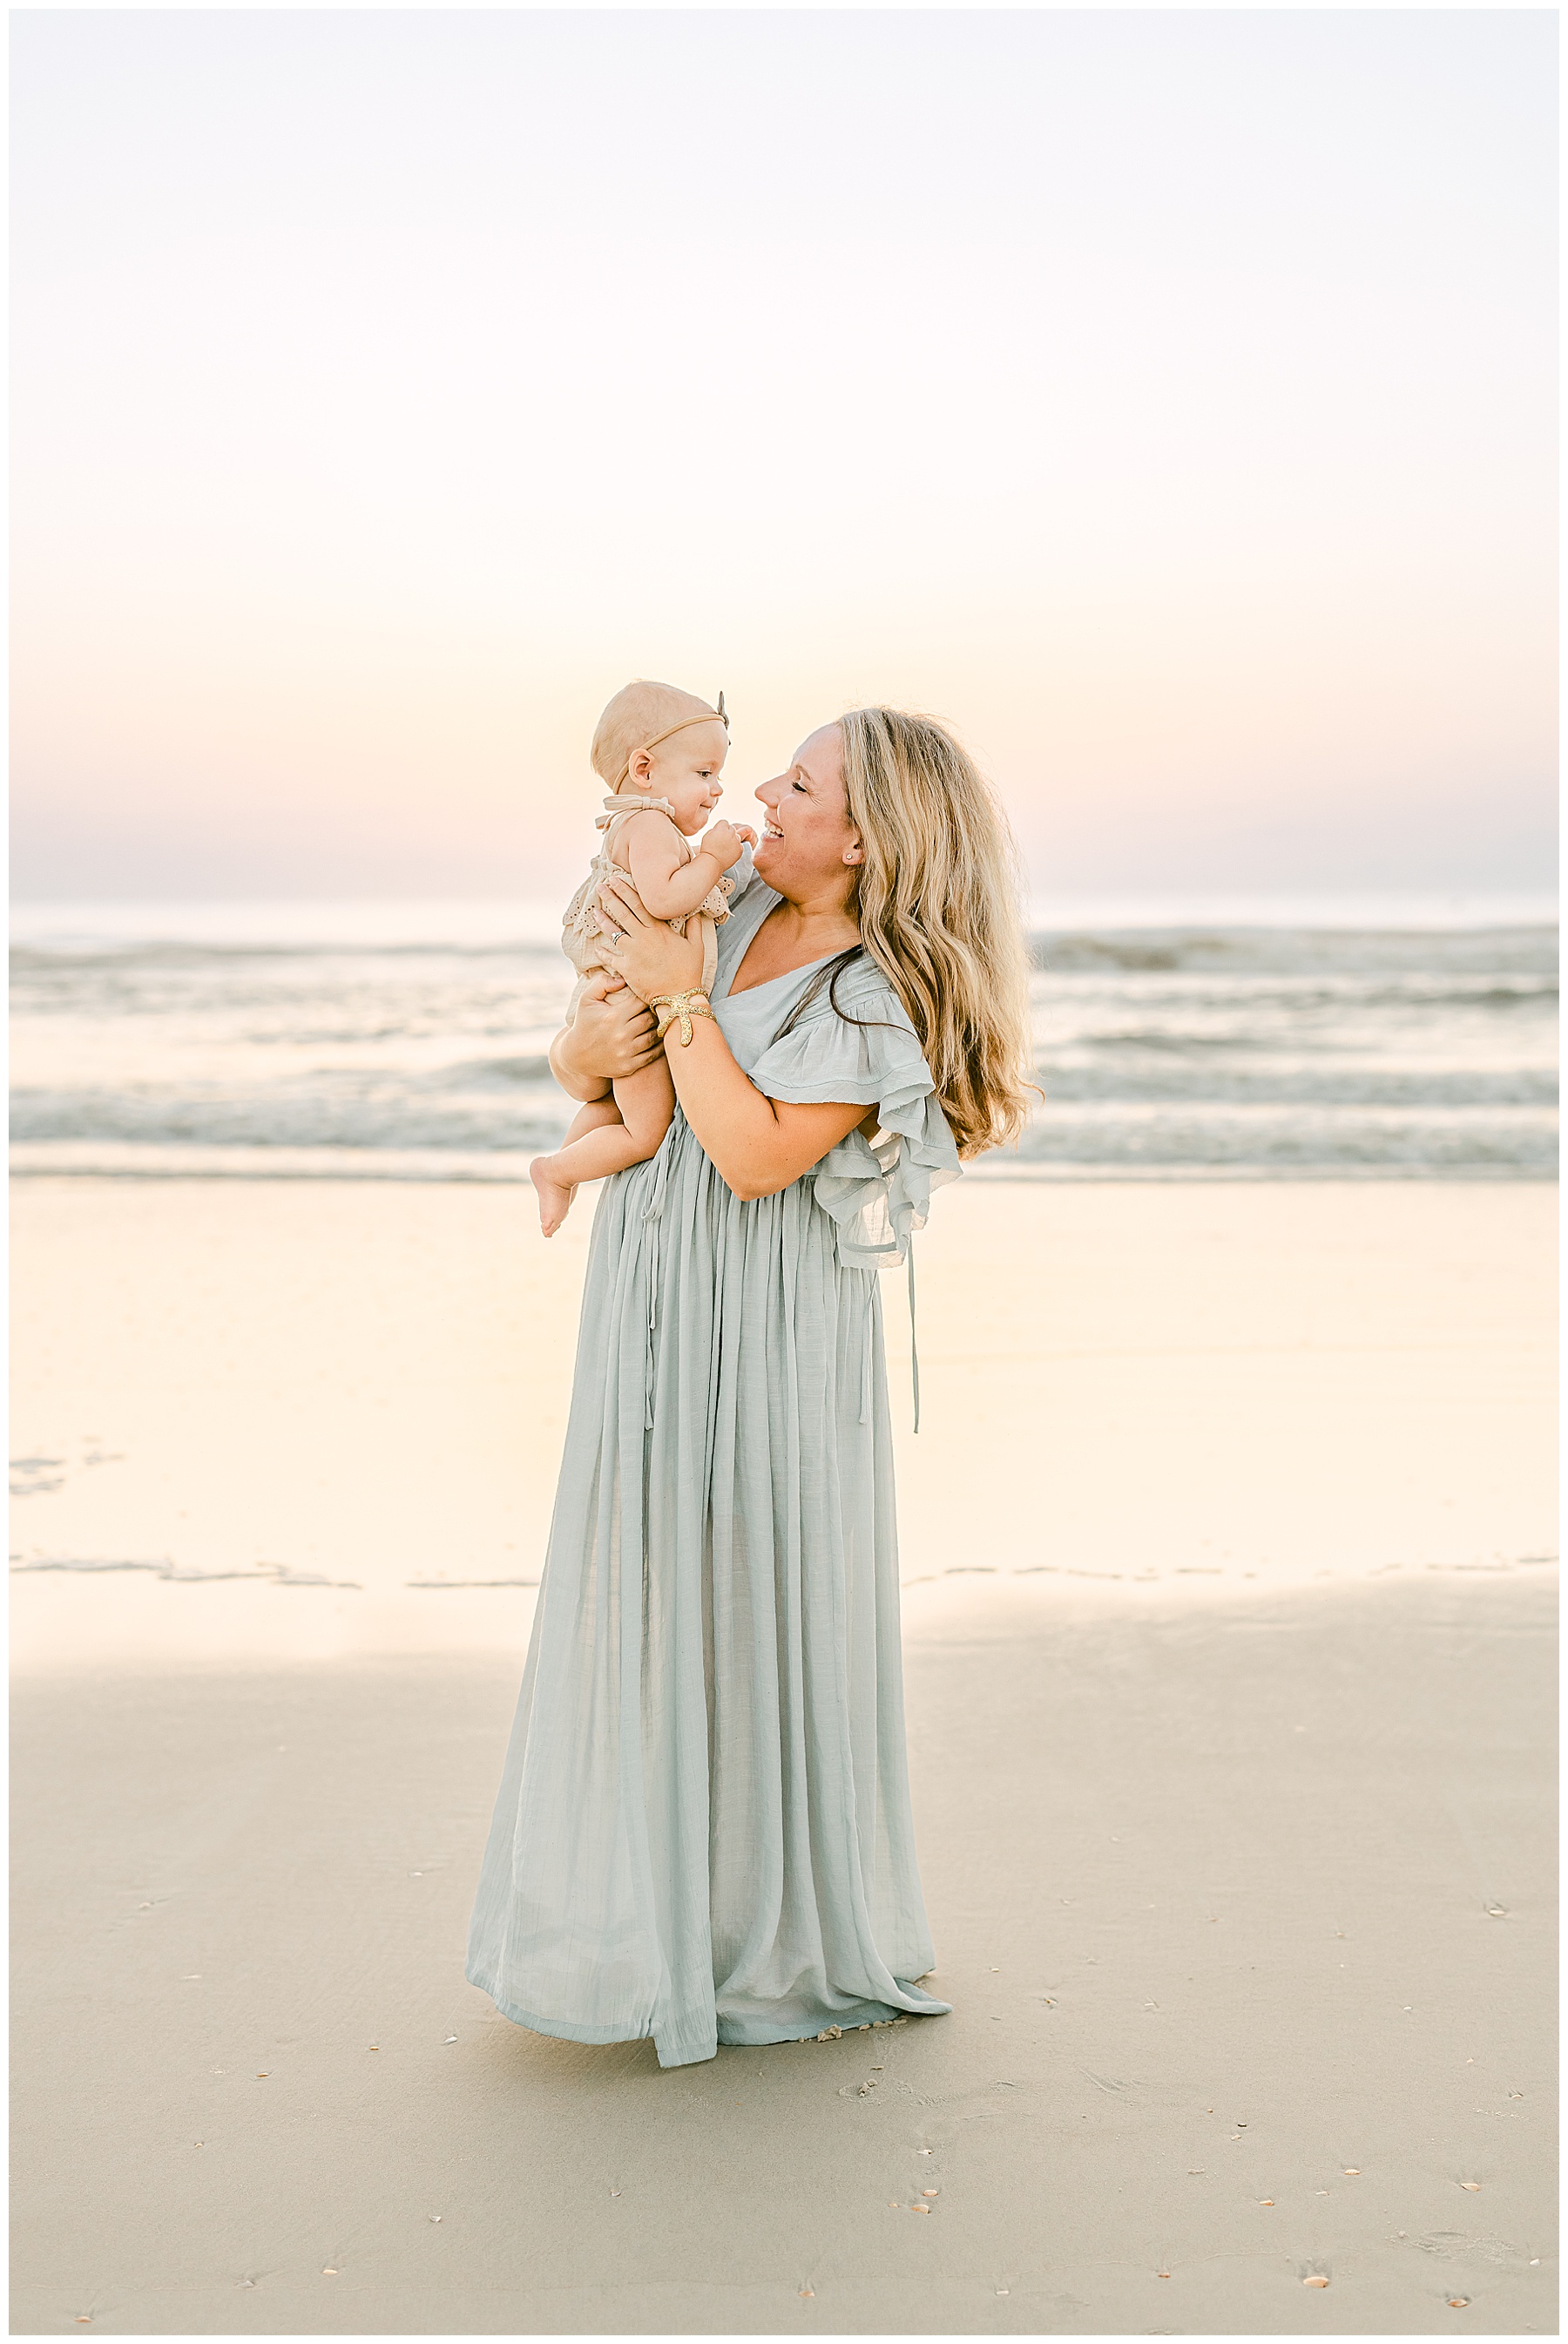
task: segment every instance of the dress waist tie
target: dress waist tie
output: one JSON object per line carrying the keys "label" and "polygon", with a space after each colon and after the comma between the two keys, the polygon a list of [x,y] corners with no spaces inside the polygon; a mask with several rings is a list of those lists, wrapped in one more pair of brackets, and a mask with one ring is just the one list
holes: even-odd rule
{"label": "dress waist tie", "polygon": [[[871,1412],[874,1322],[878,1272],[868,1273],[867,1288],[867,1309],[863,1339],[859,1423],[869,1423]],[[920,1382],[916,1326],[915,1282],[912,1234],[906,1238],[906,1252],[910,1336],[913,1417],[913,1430],[918,1433],[920,1427]]]}
{"label": "dress waist tie", "polygon": [[645,1429],[652,1429],[654,1419],[655,1342],[659,1259],[659,1227],[665,1198],[671,1135],[668,1134],[655,1159],[655,1177],[652,1194],[643,1215],[644,1239],[643,1243],[646,1293],[645,1330]]}
{"label": "dress waist tie", "polygon": [[864,1273],[866,1288],[866,1307],[863,1330],[861,1386],[859,1420],[863,1426],[870,1421],[873,1379],[873,1349],[878,1272],[874,1269]]}
{"label": "dress waist tie", "polygon": [[913,1429],[917,1434],[920,1428],[920,1380],[916,1331],[914,1251],[912,1231],[906,1239],[906,1250],[908,1272],[908,1292],[910,1330]]}

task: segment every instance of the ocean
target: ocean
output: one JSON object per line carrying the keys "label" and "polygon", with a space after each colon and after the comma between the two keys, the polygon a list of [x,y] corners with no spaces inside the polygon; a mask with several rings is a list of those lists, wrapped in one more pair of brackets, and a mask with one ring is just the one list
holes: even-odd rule
{"label": "ocean", "polygon": [[[529,1155],[559,1142],[569,1111],[545,1058],[571,984],[554,905],[312,903],[21,905],[14,913],[13,1166],[19,1174],[520,1180]],[[1555,1177],[1557,937],[1552,905],[1524,899],[1170,899],[1037,904],[1031,942],[1035,1070],[1043,1096],[1021,1144],[976,1166],[980,1176],[1052,1179],[1548,1179]]]}

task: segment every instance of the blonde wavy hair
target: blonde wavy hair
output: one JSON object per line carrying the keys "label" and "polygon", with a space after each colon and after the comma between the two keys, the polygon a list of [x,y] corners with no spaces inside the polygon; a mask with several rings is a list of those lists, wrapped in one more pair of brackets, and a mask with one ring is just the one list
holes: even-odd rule
{"label": "blonde wavy hair", "polygon": [[1018,1138],[1032,1095],[1028,965],[1021,914],[1021,872],[1017,848],[1000,801],[963,747],[934,718],[880,706],[853,710],[839,719],[848,815],[860,834],[864,855],[855,905],[863,948],[886,975],[910,1015],[936,1082],[939,1101],[964,1158]]}

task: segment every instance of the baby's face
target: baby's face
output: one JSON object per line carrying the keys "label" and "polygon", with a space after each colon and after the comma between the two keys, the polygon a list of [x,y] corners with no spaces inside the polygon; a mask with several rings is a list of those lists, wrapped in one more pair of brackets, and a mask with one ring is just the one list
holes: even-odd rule
{"label": "baby's face", "polygon": [[686,726],[653,752],[649,794],[665,797],[674,807],[676,823],[685,835],[697,835],[705,826],[721,793],[720,774],[728,753],[729,735],[717,718],[710,722]]}

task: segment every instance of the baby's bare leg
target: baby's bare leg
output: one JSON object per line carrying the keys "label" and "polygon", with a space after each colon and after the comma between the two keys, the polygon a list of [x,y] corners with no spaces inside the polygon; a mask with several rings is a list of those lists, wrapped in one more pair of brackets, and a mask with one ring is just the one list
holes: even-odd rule
{"label": "baby's bare leg", "polygon": [[666,1060],[661,1055],[649,1066],[613,1083],[613,1097],[626,1129],[638,1144],[631,1161],[647,1160],[657,1153],[672,1121],[675,1104],[673,1085]]}
{"label": "baby's bare leg", "polygon": [[620,1114],[614,1098],[610,1097],[586,1103],[580,1106],[572,1120],[563,1141],[563,1147],[569,1146],[593,1130],[620,1121]]}
{"label": "baby's bare leg", "polygon": [[574,1192],[574,1180],[587,1176],[578,1174],[568,1177],[558,1170],[571,1149],[595,1131],[607,1127],[620,1128],[619,1112],[612,1097],[583,1104],[570,1123],[562,1149],[554,1155],[535,1157],[528,1167],[538,1196],[542,1231],[548,1238],[559,1227],[570,1207]]}
{"label": "baby's bare leg", "polygon": [[[566,1216],[575,1187],[586,1180],[604,1177],[651,1157],[658,1150],[673,1116],[675,1092],[663,1059],[614,1084],[615,1117],[571,1140],[554,1155],[534,1159],[529,1171],[538,1194],[543,1233],[551,1236]],[[608,1102],[593,1103],[601,1111]]]}

